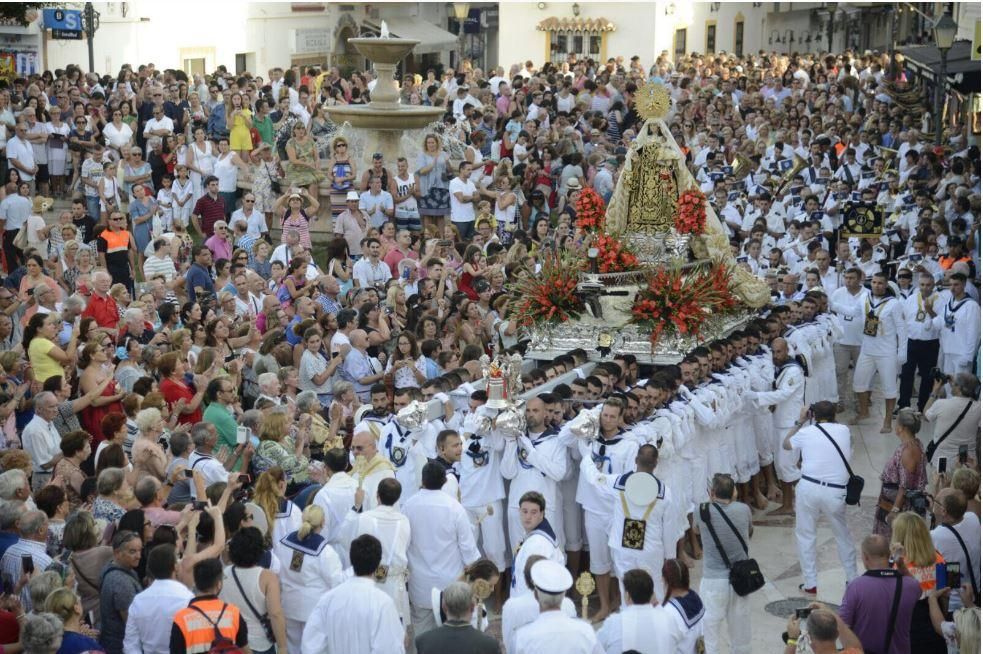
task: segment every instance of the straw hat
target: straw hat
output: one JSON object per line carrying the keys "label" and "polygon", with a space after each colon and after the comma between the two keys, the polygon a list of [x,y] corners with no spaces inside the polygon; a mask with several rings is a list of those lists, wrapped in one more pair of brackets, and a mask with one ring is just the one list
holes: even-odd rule
{"label": "straw hat", "polygon": [[34,197],[33,202],[33,213],[39,214],[48,210],[53,206],[54,202],[53,198],[52,198],[39,195]]}

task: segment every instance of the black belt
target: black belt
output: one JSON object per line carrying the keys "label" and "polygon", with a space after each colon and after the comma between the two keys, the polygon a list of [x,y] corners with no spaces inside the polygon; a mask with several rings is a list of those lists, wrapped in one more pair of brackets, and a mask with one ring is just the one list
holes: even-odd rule
{"label": "black belt", "polygon": [[818,485],[838,489],[846,489],[846,485],[836,484],[829,482],[821,481],[802,474],[802,479],[809,481]]}

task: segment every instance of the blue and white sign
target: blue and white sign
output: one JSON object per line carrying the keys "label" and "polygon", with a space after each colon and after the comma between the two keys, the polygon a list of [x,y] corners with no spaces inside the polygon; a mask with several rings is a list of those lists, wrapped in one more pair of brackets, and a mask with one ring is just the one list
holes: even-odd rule
{"label": "blue and white sign", "polygon": [[55,8],[51,9],[47,8],[43,10],[43,17],[44,27],[48,29],[75,32],[81,32],[83,27],[81,10]]}

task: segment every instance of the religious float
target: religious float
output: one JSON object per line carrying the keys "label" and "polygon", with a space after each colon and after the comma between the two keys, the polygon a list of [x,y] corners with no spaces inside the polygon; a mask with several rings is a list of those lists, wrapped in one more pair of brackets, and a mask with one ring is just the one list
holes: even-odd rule
{"label": "religious float", "polygon": [[735,262],[725,230],[685,164],[685,157],[664,122],[670,107],[669,91],[664,85],[651,83],[638,90],[635,108],[646,121],[627,153],[625,165],[608,206],[590,187],[583,191],[576,203],[576,227],[583,236],[588,258],[551,254],[542,259],[540,273],[519,278],[511,289],[511,311],[529,342],[527,358],[548,359],[580,347],[596,360],[614,353],[634,354],[641,363],[676,364],[686,352],[705,341],[723,337],[746,322],[770,298],[767,286]]}

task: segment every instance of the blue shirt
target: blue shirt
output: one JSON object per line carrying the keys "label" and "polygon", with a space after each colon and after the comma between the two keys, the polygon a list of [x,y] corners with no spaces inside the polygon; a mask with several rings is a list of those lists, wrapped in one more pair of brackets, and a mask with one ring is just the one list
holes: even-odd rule
{"label": "blue shirt", "polygon": [[189,301],[193,302],[197,301],[195,288],[200,287],[210,294],[214,294],[214,285],[209,271],[197,263],[193,263],[189,268],[186,274],[186,290],[189,297]]}
{"label": "blue shirt", "polygon": [[19,535],[9,532],[4,531],[0,533],[0,559],[8,548],[19,540]]}
{"label": "blue shirt", "polygon": [[301,319],[299,315],[295,315],[293,319],[288,324],[285,331],[285,337],[287,342],[292,346],[299,344],[302,339],[302,335],[297,335],[294,330],[295,326],[301,322]]}
{"label": "blue shirt", "polygon": [[99,642],[93,639],[76,632],[64,631],[61,647],[57,650],[57,654],[82,654],[86,652],[104,652],[105,650]]}

